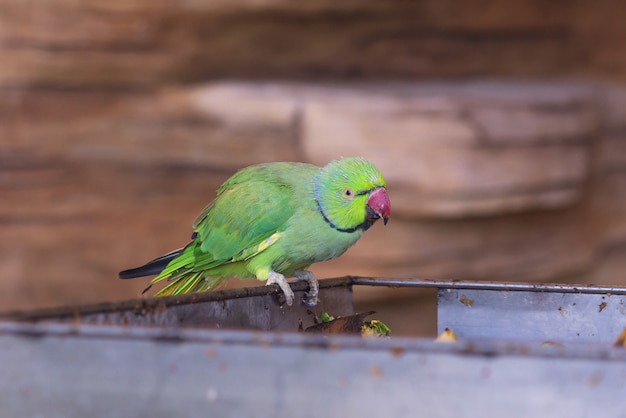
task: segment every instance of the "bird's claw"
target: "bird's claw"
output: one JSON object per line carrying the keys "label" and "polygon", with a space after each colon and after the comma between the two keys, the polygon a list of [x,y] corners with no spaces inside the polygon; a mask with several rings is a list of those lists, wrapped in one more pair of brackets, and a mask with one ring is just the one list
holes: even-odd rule
{"label": "bird's claw", "polygon": [[[307,281],[309,285],[309,291],[305,293],[302,299],[303,304],[309,307],[312,307],[318,304],[319,286],[318,281],[312,273],[307,271],[298,271],[293,274],[295,278],[300,281]],[[278,284],[283,293],[285,298],[285,302],[288,306],[292,306],[295,297],[294,293],[286,279],[282,274],[271,271],[267,278],[266,285]]]}
{"label": "bird's claw", "polygon": [[304,296],[302,298],[302,303],[307,306],[309,307],[313,307],[317,305],[318,301],[318,295],[310,292],[305,292]]}
{"label": "bird's claw", "polygon": [[310,307],[317,305],[319,298],[318,299],[319,291],[319,284],[316,278],[311,272],[307,271],[298,271],[293,274],[295,278],[300,281],[307,281],[309,285],[309,291],[305,293],[302,299],[302,303],[307,306]]}
{"label": "bird's claw", "polygon": [[270,271],[265,285],[278,284],[283,293],[285,298],[285,302],[288,306],[292,306],[295,297],[292,289],[287,281],[283,275],[272,271]]}

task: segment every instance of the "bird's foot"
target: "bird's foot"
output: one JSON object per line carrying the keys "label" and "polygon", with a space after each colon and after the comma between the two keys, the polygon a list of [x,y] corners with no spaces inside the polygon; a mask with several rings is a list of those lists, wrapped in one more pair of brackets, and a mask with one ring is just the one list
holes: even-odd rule
{"label": "bird's foot", "polygon": [[319,288],[319,284],[317,280],[313,274],[309,271],[296,271],[293,276],[299,281],[307,281],[309,285],[309,291],[305,293],[302,302],[307,306],[311,307],[315,306],[318,302]]}
{"label": "bird's foot", "polygon": [[294,298],[294,294],[289,284],[286,279],[282,274],[274,272],[275,271],[270,271],[265,285],[277,284],[283,292],[285,297],[285,301],[288,306],[292,306]]}

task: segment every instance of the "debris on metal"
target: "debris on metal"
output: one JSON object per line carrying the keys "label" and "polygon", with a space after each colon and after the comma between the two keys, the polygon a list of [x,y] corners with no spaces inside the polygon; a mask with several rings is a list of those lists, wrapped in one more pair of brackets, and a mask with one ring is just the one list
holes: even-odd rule
{"label": "debris on metal", "polygon": [[[320,307],[281,305],[280,291],[272,286],[106,304],[0,314],[0,357],[3,363],[0,396],[3,417],[53,416],[66,417],[102,416],[199,417],[211,416],[302,417],[458,416],[467,417],[623,416],[626,406],[626,351],[623,346],[626,333],[625,288],[569,285],[384,279],[349,277],[320,281]],[[366,315],[353,313],[352,286],[424,287],[437,289],[439,332],[452,332],[457,341],[444,345],[431,338],[363,338],[359,335],[307,332],[297,332],[318,325],[322,312],[362,322]],[[307,283],[292,284],[297,297],[303,297]]]}

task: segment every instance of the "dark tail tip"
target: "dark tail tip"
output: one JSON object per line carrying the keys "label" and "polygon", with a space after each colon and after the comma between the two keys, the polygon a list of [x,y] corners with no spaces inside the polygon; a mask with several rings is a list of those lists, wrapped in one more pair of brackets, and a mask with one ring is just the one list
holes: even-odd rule
{"label": "dark tail tip", "polygon": [[121,279],[129,279],[146,276],[152,274],[158,274],[158,272],[156,273],[151,273],[143,269],[147,266],[143,266],[141,267],[124,270],[118,273],[118,278]]}
{"label": "dark tail tip", "polygon": [[119,279],[129,279],[159,274],[168,264],[182,252],[182,249],[178,249],[149,262],[142,266],[135,268],[124,270],[118,273]]}

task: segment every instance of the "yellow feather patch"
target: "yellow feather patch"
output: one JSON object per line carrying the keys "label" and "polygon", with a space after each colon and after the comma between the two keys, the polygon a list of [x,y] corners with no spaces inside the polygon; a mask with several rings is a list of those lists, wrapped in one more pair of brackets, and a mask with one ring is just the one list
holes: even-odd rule
{"label": "yellow feather patch", "polygon": [[260,253],[275,243],[279,239],[282,234],[278,232],[276,232],[262,241],[258,244],[254,246],[247,248],[243,250],[235,257],[233,257],[233,261],[244,261]]}

